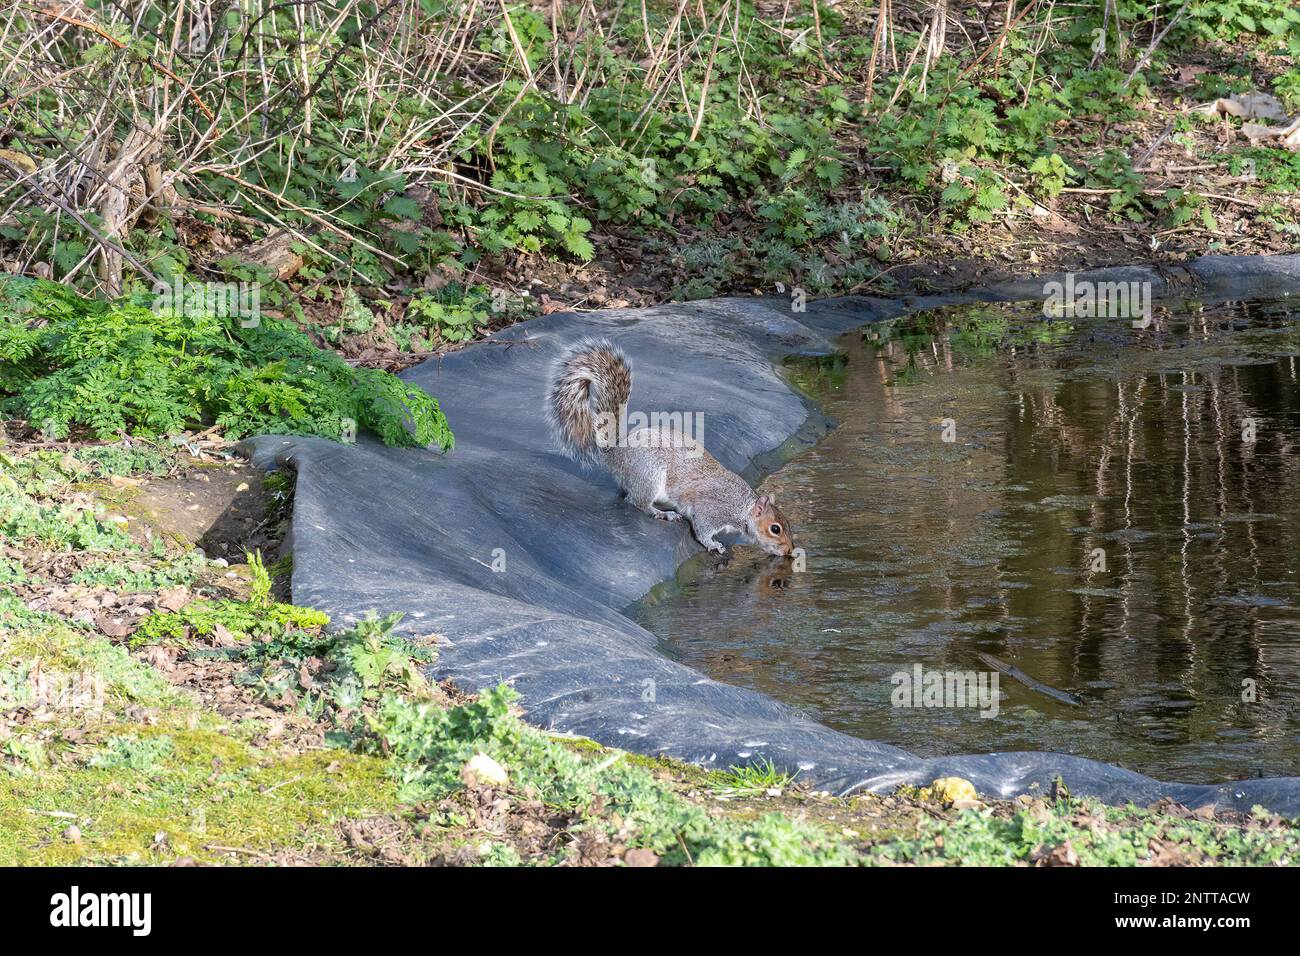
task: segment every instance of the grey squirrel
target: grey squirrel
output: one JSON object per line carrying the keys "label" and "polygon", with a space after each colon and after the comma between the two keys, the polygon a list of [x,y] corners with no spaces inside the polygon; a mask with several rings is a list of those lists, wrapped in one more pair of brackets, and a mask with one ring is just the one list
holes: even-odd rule
{"label": "grey squirrel", "polygon": [[728,531],[741,534],[772,555],[791,556],[794,546],[788,522],[770,495],[757,495],[742,478],[724,467],[698,442],[669,424],[638,427],[619,440],[616,424],[624,418],[632,384],[630,362],[624,353],[606,340],[587,339],[562,354],[551,380],[548,409],[551,423],[562,446],[571,457],[588,464],[600,464],[612,474],[635,507],[653,517],[669,521],[688,520],[698,541],[711,552],[724,553],[725,549],[715,536]]}

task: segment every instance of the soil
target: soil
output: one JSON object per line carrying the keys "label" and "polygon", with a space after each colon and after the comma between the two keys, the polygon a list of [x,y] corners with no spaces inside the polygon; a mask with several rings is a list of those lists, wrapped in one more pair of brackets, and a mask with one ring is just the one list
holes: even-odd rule
{"label": "soil", "polygon": [[223,464],[201,464],[187,469],[177,476],[149,481],[140,486],[130,500],[129,514],[148,525],[155,534],[200,548],[208,557],[242,561],[243,552],[262,550],[269,554],[276,537],[267,517],[269,498],[263,486],[264,472],[241,459],[235,459]]}

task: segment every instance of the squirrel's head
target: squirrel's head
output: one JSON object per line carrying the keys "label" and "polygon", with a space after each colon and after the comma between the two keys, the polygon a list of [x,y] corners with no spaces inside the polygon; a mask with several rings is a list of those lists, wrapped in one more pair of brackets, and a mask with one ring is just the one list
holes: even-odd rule
{"label": "squirrel's head", "polygon": [[787,519],[776,505],[772,496],[765,494],[758,497],[750,509],[748,515],[751,535],[765,552],[775,555],[788,557],[793,554],[794,545],[791,531]]}

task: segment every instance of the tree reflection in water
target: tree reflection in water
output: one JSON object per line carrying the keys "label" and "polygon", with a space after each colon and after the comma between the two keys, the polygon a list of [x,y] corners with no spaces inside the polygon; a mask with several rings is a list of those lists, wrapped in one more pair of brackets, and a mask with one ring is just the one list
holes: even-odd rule
{"label": "tree reflection in water", "polygon": [[[1282,304],[1186,305],[1142,331],[1121,320],[1043,321],[1032,307],[985,306],[914,316],[847,338],[843,358],[791,365],[790,377],[820,400],[841,427],[768,481],[808,552],[806,572],[797,573],[743,548],[728,567],[687,566],[677,585],[659,589],[633,611],[679,658],[722,680],[760,689],[841,729],[926,754],[1027,749],[1063,751],[1111,761],[1152,775],[1202,781],[1300,772],[1300,453],[1300,318]],[[918,664],[938,670],[983,670],[982,651],[1084,700],[1073,708],[1003,678],[1004,703],[997,719],[982,719],[973,708],[892,708],[890,676]],[[955,426],[955,442],[941,440],[945,418]]]}

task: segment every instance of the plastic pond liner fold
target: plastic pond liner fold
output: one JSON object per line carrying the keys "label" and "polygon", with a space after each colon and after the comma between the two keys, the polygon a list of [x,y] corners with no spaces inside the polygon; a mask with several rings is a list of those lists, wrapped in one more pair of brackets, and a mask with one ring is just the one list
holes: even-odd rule
{"label": "plastic pond liner fold", "polygon": [[[765,758],[819,787],[841,794],[961,776],[989,797],[1047,791],[1059,776],[1074,794],[1145,805],[1165,796],[1190,807],[1208,805],[1249,811],[1255,804],[1292,816],[1300,814],[1300,776],[1205,785],[1162,782],[1104,763],[1058,753],[1020,752],[921,758],[893,746],[837,732],[755,691],[723,684],[661,655],[655,637],[619,613],[699,551],[686,524],[652,521],[623,502],[611,478],[562,457],[549,431],[542,402],[555,358],[564,347],[592,334],[610,338],[630,355],[636,372],[630,409],[703,412],[703,442],[725,466],[756,479],[823,435],[827,422],[777,374],[784,355],[829,353],[838,334],[881,319],[948,304],[1041,299],[1047,277],[992,286],[966,293],[898,299],[851,297],[808,303],[805,312],[793,313],[788,299],[725,299],[594,313],[558,313],[520,323],[483,342],[415,366],[403,376],[437,396],[458,438],[452,453],[392,448],[364,438],[351,446],[315,438],[258,437],[250,442],[255,463],[267,469],[288,465],[298,472],[292,527],[294,601],[327,611],[338,626],[374,613],[404,612],[403,630],[443,637],[433,673],[472,690],[509,681],[519,693],[530,723],[632,751],[722,768]],[[1272,257],[1206,257],[1179,268],[1129,267],[1077,274],[1074,280],[1150,282],[1155,297],[1193,296],[1203,301],[1277,297],[1300,292],[1300,255]]]}

